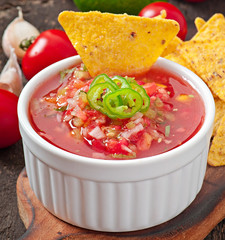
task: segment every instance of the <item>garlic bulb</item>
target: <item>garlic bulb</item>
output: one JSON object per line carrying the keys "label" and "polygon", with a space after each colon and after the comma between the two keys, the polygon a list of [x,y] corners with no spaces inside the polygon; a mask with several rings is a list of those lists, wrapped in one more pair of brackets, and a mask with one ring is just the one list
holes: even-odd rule
{"label": "garlic bulb", "polygon": [[7,90],[13,93],[18,96],[19,96],[20,93],[23,87],[22,80],[22,73],[19,64],[18,64],[16,55],[13,48],[11,48],[10,55],[10,57],[8,61],[3,69],[1,74],[0,77],[0,88],[3,89]]}
{"label": "garlic bulb", "polygon": [[15,18],[8,26],[5,30],[3,34],[2,41],[2,46],[3,50],[7,57],[11,56],[10,55],[10,49],[13,48],[15,49],[15,53],[19,61],[22,59],[25,53],[25,50],[21,49],[19,45],[23,40],[37,37],[40,33],[37,28],[36,28],[31,24],[28,22],[24,20],[22,11],[21,7],[18,7],[18,17]]}

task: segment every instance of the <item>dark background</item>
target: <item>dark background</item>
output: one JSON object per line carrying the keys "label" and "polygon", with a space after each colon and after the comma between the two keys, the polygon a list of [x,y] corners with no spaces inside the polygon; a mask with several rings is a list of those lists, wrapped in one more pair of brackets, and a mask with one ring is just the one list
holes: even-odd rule
{"label": "dark background", "polygon": [[[12,146],[4,149],[0,149],[0,240],[18,239],[26,230],[19,216],[17,207],[16,188],[16,182],[19,174],[24,167],[24,159],[22,146],[22,142],[20,141]],[[3,32],[7,26],[17,15],[17,6],[21,6],[23,10],[24,18],[38,28],[40,32],[48,29],[55,28],[60,29],[60,25],[57,21],[58,14],[63,10],[77,10],[72,0],[0,0],[0,36],[2,37]],[[169,0],[169,2],[177,6],[185,16],[188,24],[188,31],[187,40],[191,38],[196,33],[196,29],[194,25],[194,19],[198,16],[206,20],[207,20],[215,13],[223,13],[225,16],[225,0],[207,0],[202,3],[189,3],[182,0]],[[217,225],[205,239],[206,240],[221,240],[225,239],[225,220]],[[1,47],[1,38],[0,40],[0,71],[2,70],[7,60]],[[24,78],[24,84],[27,82]]]}

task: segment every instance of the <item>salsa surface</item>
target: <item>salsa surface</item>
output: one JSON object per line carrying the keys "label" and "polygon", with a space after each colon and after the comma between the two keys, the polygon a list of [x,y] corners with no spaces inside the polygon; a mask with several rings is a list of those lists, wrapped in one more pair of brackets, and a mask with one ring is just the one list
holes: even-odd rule
{"label": "salsa surface", "polygon": [[[29,109],[30,113],[30,122],[37,133],[46,140],[56,146],[69,152],[88,157],[104,159],[123,159],[142,158],[159,154],[174,148],[184,143],[198,132],[204,120],[205,113],[203,101],[196,90],[187,82],[183,80],[179,77],[154,65],[146,75],[135,77],[135,82],[142,86],[150,98],[150,107],[145,113],[138,112],[132,117],[128,119],[112,119],[98,111],[91,108],[86,96],[92,80],[82,64],[70,70],[67,70],[45,81],[35,92],[32,97]],[[126,77],[128,81],[134,79]]]}

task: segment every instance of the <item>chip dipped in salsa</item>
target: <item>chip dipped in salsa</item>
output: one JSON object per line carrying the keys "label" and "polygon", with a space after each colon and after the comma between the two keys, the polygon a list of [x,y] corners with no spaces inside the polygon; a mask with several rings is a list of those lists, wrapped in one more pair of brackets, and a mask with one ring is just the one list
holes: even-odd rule
{"label": "chip dipped in salsa", "polygon": [[109,76],[102,74],[94,78],[90,76],[85,66],[82,64],[66,70],[44,82],[34,93],[29,107],[31,123],[36,132],[47,141],[60,148],[72,153],[87,157],[103,159],[125,159],[142,158],[159,154],[177,147],[184,143],[198,132],[204,120],[205,112],[204,105],[200,95],[189,83],[178,76],[170,72],[155,65],[145,74],[133,76]]}

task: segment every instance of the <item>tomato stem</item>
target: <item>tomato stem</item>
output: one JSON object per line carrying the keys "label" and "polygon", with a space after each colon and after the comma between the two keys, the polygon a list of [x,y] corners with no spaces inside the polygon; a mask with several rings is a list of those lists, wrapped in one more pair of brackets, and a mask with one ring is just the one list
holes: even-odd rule
{"label": "tomato stem", "polygon": [[28,39],[28,38],[23,39],[20,43],[19,46],[22,50],[26,51],[29,47],[34,41],[36,37],[32,36]]}

